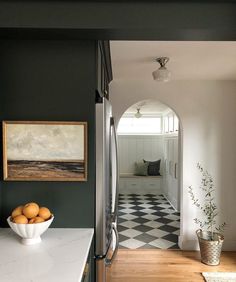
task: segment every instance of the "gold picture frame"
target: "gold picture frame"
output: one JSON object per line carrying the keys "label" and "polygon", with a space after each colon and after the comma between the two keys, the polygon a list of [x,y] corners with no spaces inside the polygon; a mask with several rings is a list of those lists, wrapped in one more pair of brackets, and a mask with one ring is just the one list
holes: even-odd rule
{"label": "gold picture frame", "polygon": [[76,122],[72,121],[68,122],[50,121],[2,121],[3,131],[3,166],[4,180],[9,181],[87,181],[87,122]]}

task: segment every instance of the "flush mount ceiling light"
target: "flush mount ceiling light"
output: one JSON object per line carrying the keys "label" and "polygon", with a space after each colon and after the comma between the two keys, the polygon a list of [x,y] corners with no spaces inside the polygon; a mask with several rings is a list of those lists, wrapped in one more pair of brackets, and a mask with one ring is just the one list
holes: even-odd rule
{"label": "flush mount ceiling light", "polygon": [[160,67],[152,73],[153,77],[154,80],[162,82],[166,82],[170,80],[171,74],[171,72],[167,69],[165,65],[169,60],[169,58],[167,57],[160,57],[155,60],[160,64]]}
{"label": "flush mount ceiling light", "polygon": [[142,116],[142,114],[140,112],[140,108],[137,108],[137,111],[134,116],[137,118],[141,118]]}

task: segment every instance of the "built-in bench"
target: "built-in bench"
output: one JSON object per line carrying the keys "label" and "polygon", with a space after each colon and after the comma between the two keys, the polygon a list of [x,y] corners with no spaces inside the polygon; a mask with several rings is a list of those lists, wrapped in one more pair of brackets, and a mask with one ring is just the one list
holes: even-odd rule
{"label": "built-in bench", "polygon": [[162,194],[162,176],[137,176],[130,173],[122,173],[121,175],[120,173],[119,186],[119,192],[123,194],[137,193],[138,194],[145,194],[149,193],[156,194]]}

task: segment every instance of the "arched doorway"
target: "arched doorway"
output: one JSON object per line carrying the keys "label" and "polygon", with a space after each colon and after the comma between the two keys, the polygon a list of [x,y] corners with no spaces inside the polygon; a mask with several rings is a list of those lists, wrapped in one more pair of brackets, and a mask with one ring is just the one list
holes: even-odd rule
{"label": "arched doorway", "polygon": [[180,245],[179,240],[180,231],[181,191],[182,150],[181,149],[181,128],[177,114],[168,106],[157,100],[144,100],[136,103],[129,107],[123,114],[118,123],[118,132],[120,175],[120,186],[118,229],[120,237],[120,248],[136,249],[140,248],[145,249],[155,248],[160,249],[178,249]]}

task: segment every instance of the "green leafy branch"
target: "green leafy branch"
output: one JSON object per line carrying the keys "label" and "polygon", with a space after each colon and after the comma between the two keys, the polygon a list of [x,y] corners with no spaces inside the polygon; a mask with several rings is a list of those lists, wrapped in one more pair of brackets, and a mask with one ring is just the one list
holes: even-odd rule
{"label": "green leafy branch", "polygon": [[204,202],[200,203],[199,199],[194,195],[193,187],[191,186],[188,187],[188,191],[191,199],[194,205],[202,211],[204,215],[204,219],[202,220],[196,218],[195,217],[194,222],[200,226],[200,228],[205,228],[209,231],[211,232],[211,240],[213,240],[213,234],[215,230],[222,233],[226,226],[226,225],[225,221],[222,225],[216,226],[216,218],[218,215],[218,209],[215,203],[214,192],[215,194],[215,189],[213,179],[211,175],[209,174],[207,170],[204,170],[200,163],[197,163],[197,167],[200,172],[202,176],[201,181],[200,188],[204,193]]}

